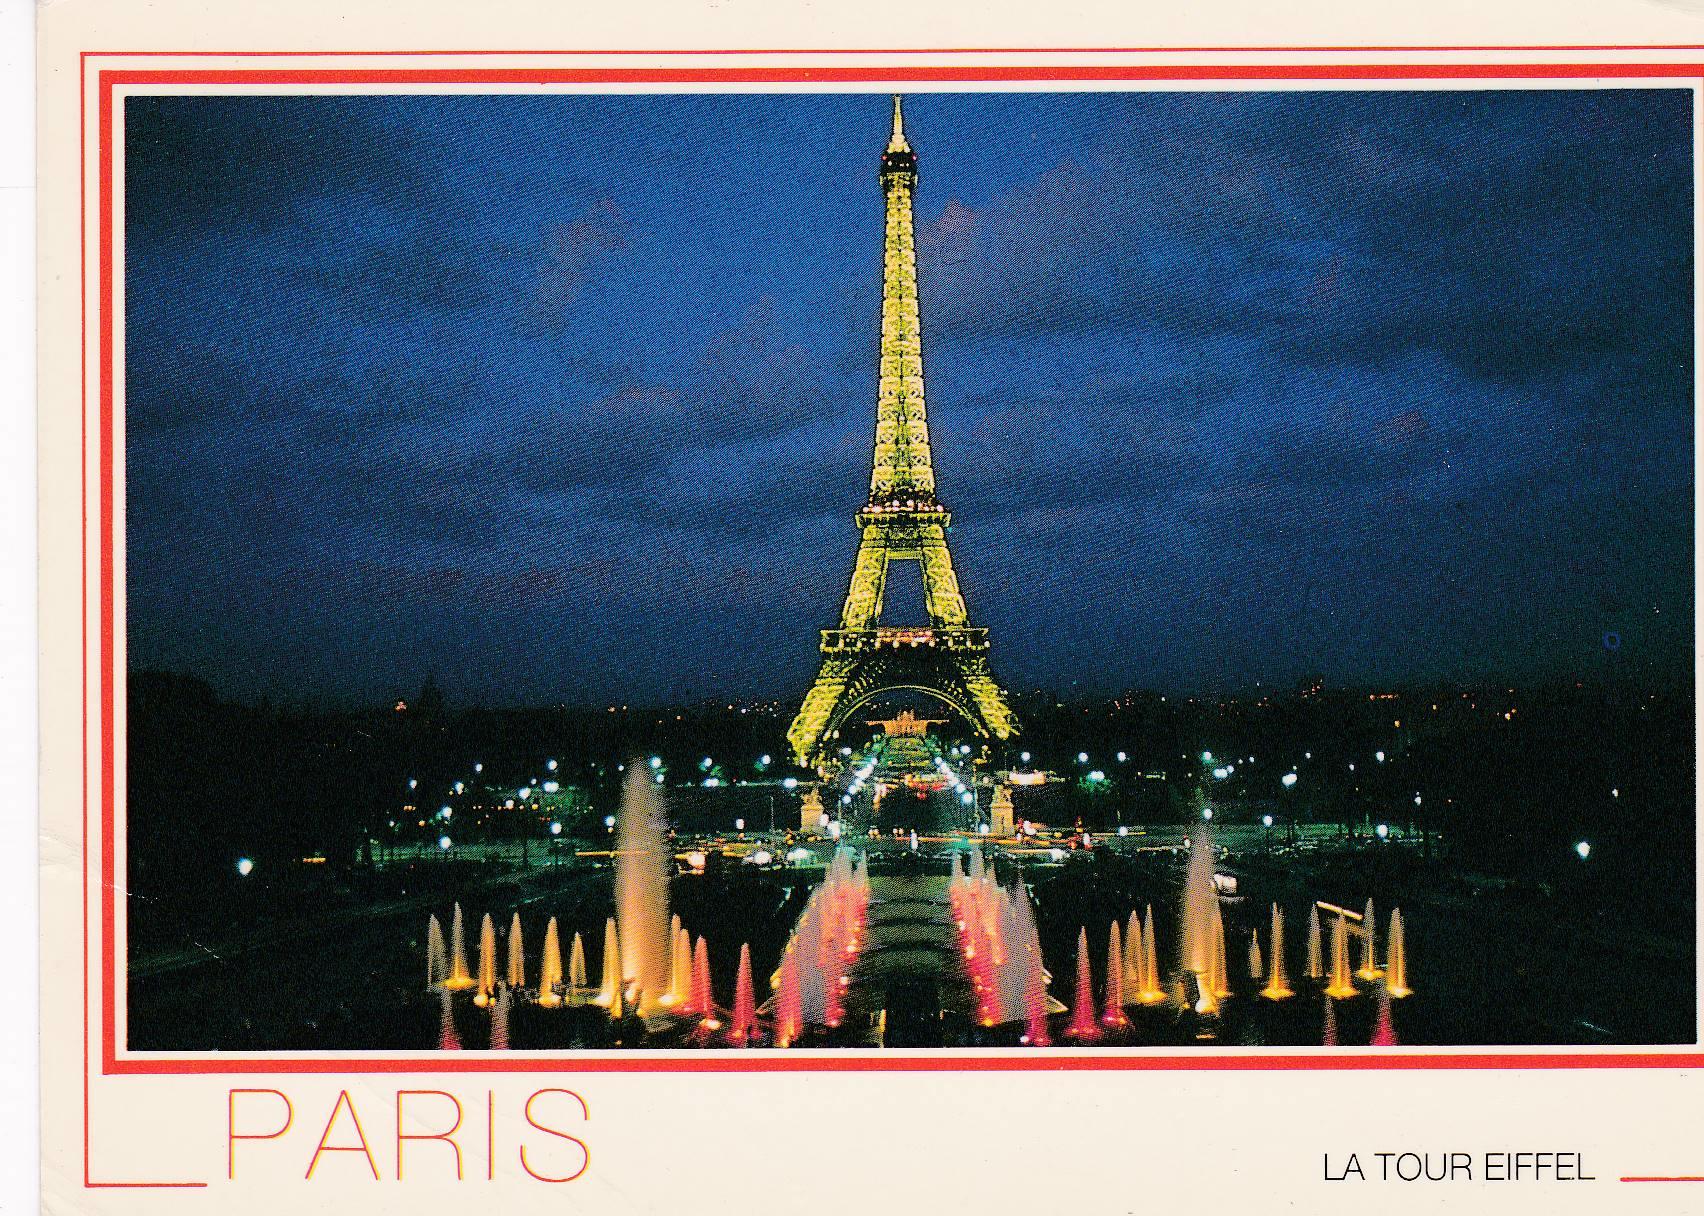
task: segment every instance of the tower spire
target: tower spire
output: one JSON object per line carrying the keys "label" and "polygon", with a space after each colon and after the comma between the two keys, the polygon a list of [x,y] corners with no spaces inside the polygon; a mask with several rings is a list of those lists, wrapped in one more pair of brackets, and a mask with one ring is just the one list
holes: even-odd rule
{"label": "tower spire", "polygon": [[898,94],[893,94],[893,118],[892,133],[887,151],[891,152],[906,151],[910,150],[904,134],[902,104],[902,97]]}

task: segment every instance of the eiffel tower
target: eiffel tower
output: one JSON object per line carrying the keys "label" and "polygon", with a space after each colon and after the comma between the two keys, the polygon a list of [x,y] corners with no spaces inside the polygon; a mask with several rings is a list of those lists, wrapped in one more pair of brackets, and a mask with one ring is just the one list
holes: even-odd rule
{"label": "eiffel tower", "polygon": [[[971,626],[945,539],[951,517],[938,501],[925,413],[912,200],[918,176],[917,159],[905,137],[900,97],[894,96],[892,136],[881,159],[879,175],[886,212],[879,388],[873,466],[868,503],[856,516],[861,540],[838,627],[821,631],[821,668],[787,734],[794,757],[800,765],[823,765],[844,720],[860,706],[889,690],[918,690],[940,699],[962,716],[981,737],[1004,741],[1018,732],[1017,722],[990,668],[988,630]],[[928,625],[901,627],[879,626],[889,564],[900,559],[920,563]]]}

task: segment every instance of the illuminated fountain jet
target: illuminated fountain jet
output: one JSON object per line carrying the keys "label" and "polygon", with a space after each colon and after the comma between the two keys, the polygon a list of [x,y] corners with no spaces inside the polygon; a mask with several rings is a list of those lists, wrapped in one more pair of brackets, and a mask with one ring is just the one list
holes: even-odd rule
{"label": "illuminated fountain jet", "polygon": [[1412,990],[1408,985],[1405,952],[1404,927],[1400,909],[1393,909],[1388,934],[1385,990],[1390,997],[1399,999],[1411,995]]}
{"label": "illuminated fountain jet", "polygon": [[1121,1029],[1129,1024],[1123,1010],[1123,991],[1124,967],[1119,922],[1113,919],[1110,926],[1106,962],[1103,1001],[1102,1024],[1112,1029]]}
{"label": "illuminated fountain jet", "polygon": [[648,1017],[667,1008],[662,999],[669,989],[672,950],[669,905],[669,882],[673,863],[659,788],[644,765],[630,764],[617,816],[617,845],[615,863],[615,898],[618,928],[619,981],[629,1004],[636,1005],[638,1014]]}
{"label": "illuminated fountain jet", "polygon": [[1321,927],[1317,903],[1310,906],[1308,934],[1306,978],[1316,980],[1323,978],[1324,974]]}
{"label": "illuminated fountain jet", "polygon": [[429,916],[427,936],[427,988],[429,992],[445,983],[449,975],[447,949],[441,925],[435,914]]}
{"label": "illuminated fountain jet", "polygon": [[1283,944],[1284,936],[1284,917],[1281,909],[1274,902],[1271,912],[1272,920],[1269,940],[1270,968],[1268,982],[1261,995],[1270,1000],[1282,1000],[1294,995],[1287,982]]}
{"label": "illuminated fountain jet", "polygon": [[486,1006],[493,997],[496,983],[496,946],[494,924],[488,912],[483,917],[481,926],[478,961],[478,982],[474,1002],[481,1007]]}
{"label": "illuminated fountain jet", "polygon": [[1142,929],[1142,951],[1143,975],[1137,995],[1138,1002],[1145,1005],[1160,1004],[1168,999],[1166,992],[1161,986],[1152,906],[1145,907]]}
{"label": "illuminated fountain jet", "polygon": [[591,994],[588,978],[585,947],[581,934],[577,931],[572,939],[568,977],[568,1001],[573,1004],[584,1004]]}
{"label": "illuminated fountain jet", "polygon": [[538,1000],[539,1004],[548,1007],[555,1007],[561,1004],[563,999],[558,990],[562,985],[563,980],[558,923],[553,916],[548,922],[542,955]]}
{"label": "illuminated fountain jet", "polygon": [[1346,919],[1340,910],[1334,920],[1331,943],[1332,958],[1330,979],[1325,991],[1330,998],[1345,999],[1356,995],[1349,967],[1347,941],[1348,932]]}
{"label": "illuminated fountain jet", "polygon": [[445,982],[445,987],[452,990],[461,990],[474,986],[474,980],[469,972],[465,947],[463,914],[459,902],[454,905],[452,920],[451,945],[451,969],[449,977]]}
{"label": "illuminated fountain jet", "polygon": [[521,921],[518,911],[512,917],[508,938],[508,954],[506,974],[506,982],[510,988],[517,991],[525,986],[524,971],[524,953]]}
{"label": "illuminated fountain jet", "polygon": [[510,988],[505,984],[499,986],[492,1007],[492,1018],[490,1034],[490,1049],[495,1050],[509,1050],[509,1026],[511,1006]]}
{"label": "illuminated fountain jet", "polygon": [[447,986],[440,989],[441,1004],[440,1015],[440,1029],[438,1046],[440,1050],[461,1050],[461,1044],[455,1025],[450,991]]}
{"label": "illuminated fountain jet", "polygon": [[1376,928],[1374,904],[1370,897],[1366,902],[1361,925],[1361,963],[1356,972],[1357,976],[1364,980],[1376,979],[1384,973],[1377,965],[1376,954]]}
{"label": "illuminated fountain jet", "polygon": [[1086,928],[1080,928],[1077,944],[1077,975],[1074,1006],[1071,1019],[1064,1033],[1070,1037],[1085,1041],[1098,1038],[1101,1032],[1097,1024],[1093,996]]}

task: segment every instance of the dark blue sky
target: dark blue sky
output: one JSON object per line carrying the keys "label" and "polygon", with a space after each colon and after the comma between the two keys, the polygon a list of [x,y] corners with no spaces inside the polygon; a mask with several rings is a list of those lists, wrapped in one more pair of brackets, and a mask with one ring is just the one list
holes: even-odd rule
{"label": "dark blue sky", "polygon": [[[927,386],[940,490],[971,615],[994,630],[996,672],[1010,685],[1196,691],[1324,675],[1329,682],[1688,674],[1693,648],[1691,97],[1679,90],[1406,93],[913,95],[906,126],[922,163],[918,215]],[[355,702],[411,691],[432,671],[457,702],[646,702],[700,695],[800,696],[846,589],[873,428],[885,95],[130,99],[126,108],[129,661],[201,673],[227,694]]]}

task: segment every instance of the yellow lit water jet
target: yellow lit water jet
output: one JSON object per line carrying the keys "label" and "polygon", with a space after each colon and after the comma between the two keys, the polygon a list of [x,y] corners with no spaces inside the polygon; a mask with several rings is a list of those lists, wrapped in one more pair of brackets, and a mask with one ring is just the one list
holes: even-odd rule
{"label": "yellow lit water jet", "polygon": [[1251,934],[1248,957],[1250,978],[1258,983],[1264,978],[1264,965],[1258,937],[1258,932],[1256,928]]}
{"label": "yellow lit water jet", "polygon": [[557,918],[552,917],[548,922],[541,961],[541,970],[538,1003],[547,1007],[555,1007],[561,1004],[563,999],[557,990],[562,984],[562,966]]}
{"label": "yellow lit water jet", "polygon": [[475,985],[468,968],[465,945],[463,913],[459,902],[454,905],[452,920],[451,945],[451,969],[449,978],[445,982],[445,987],[454,990],[466,989]]}
{"label": "yellow lit water jet", "polygon": [[619,936],[615,917],[606,919],[603,949],[601,986],[593,999],[594,1004],[611,1007],[612,1013],[620,1005],[623,987]]}
{"label": "yellow lit water jet", "polygon": [[1321,979],[1324,975],[1322,952],[1321,929],[1317,904],[1310,906],[1308,933],[1306,978],[1313,980]]}
{"label": "yellow lit water jet", "polygon": [[1404,928],[1400,909],[1393,909],[1388,932],[1386,990],[1391,998],[1401,998],[1412,994],[1412,990],[1408,985],[1406,974]]}
{"label": "yellow lit water jet", "polygon": [[668,903],[672,853],[667,844],[667,829],[659,789],[646,766],[630,763],[618,813],[615,898],[619,928],[619,978],[629,991],[635,994],[642,1017],[660,1010],[669,987],[673,940]]}
{"label": "yellow lit water jet", "polygon": [[1164,1002],[1169,998],[1160,984],[1152,906],[1148,905],[1145,910],[1142,929],[1142,952],[1143,974],[1137,997],[1138,1001],[1146,1006]]}
{"label": "yellow lit water jet", "polygon": [[1270,952],[1270,975],[1266,986],[1260,995],[1272,1000],[1286,999],[1294,995],[1287,983],[1283,945],[1284,918],[1281,910],[1275,902],[1272,906],[1272,918],[1269,942]]}
{"label": "yellow lit water jet", "polygon": [[1330,979],[1325,991],[1328,997],[1342,999],[1356,995],[1349,967],[1347,942],[1348,930],[1345,917],[1340,910],[1334,921],[1331,942],[1332,961]]}
{"label": "yellow lit water jet", "polygon": [[524,987],[524,953],[521,920],[518,911],[513,914],[509,931],[506,982],[511,989],[518,990]]}
{"label": "yellow lit water jet", "polygon": [[486,913],[482,919],[479,945],[478,984],[474,1000],[476,1005],[483,1007],[489,1003],[494,994],[496,983],[496,946],[494,925],[490,914]]}
{"label": "yellow lit water jet", "polygon": [[567,999],[574,1004],[584,1003],[589,989],[585,947],[581,934],[576,932],[572,940],[568,976],[568,992]]}
{"label": "yellow lit water jet", "polygon": [[1221,1000],[1232,995],[1228,981],[1228,962],[1224,926],[1216,895],[1212,904],[1212,927],[1210,965],[1208,979],[1216,1000]]}
{"label": "yellow lit water jet", "polygon": [[1377,979],[1384,972],[1377,966],[1376,953],[1376,926],[1373,900],[1369,898],[1366,902],[1361,925],[1361,964],[1356,973],[1363,980]]}

